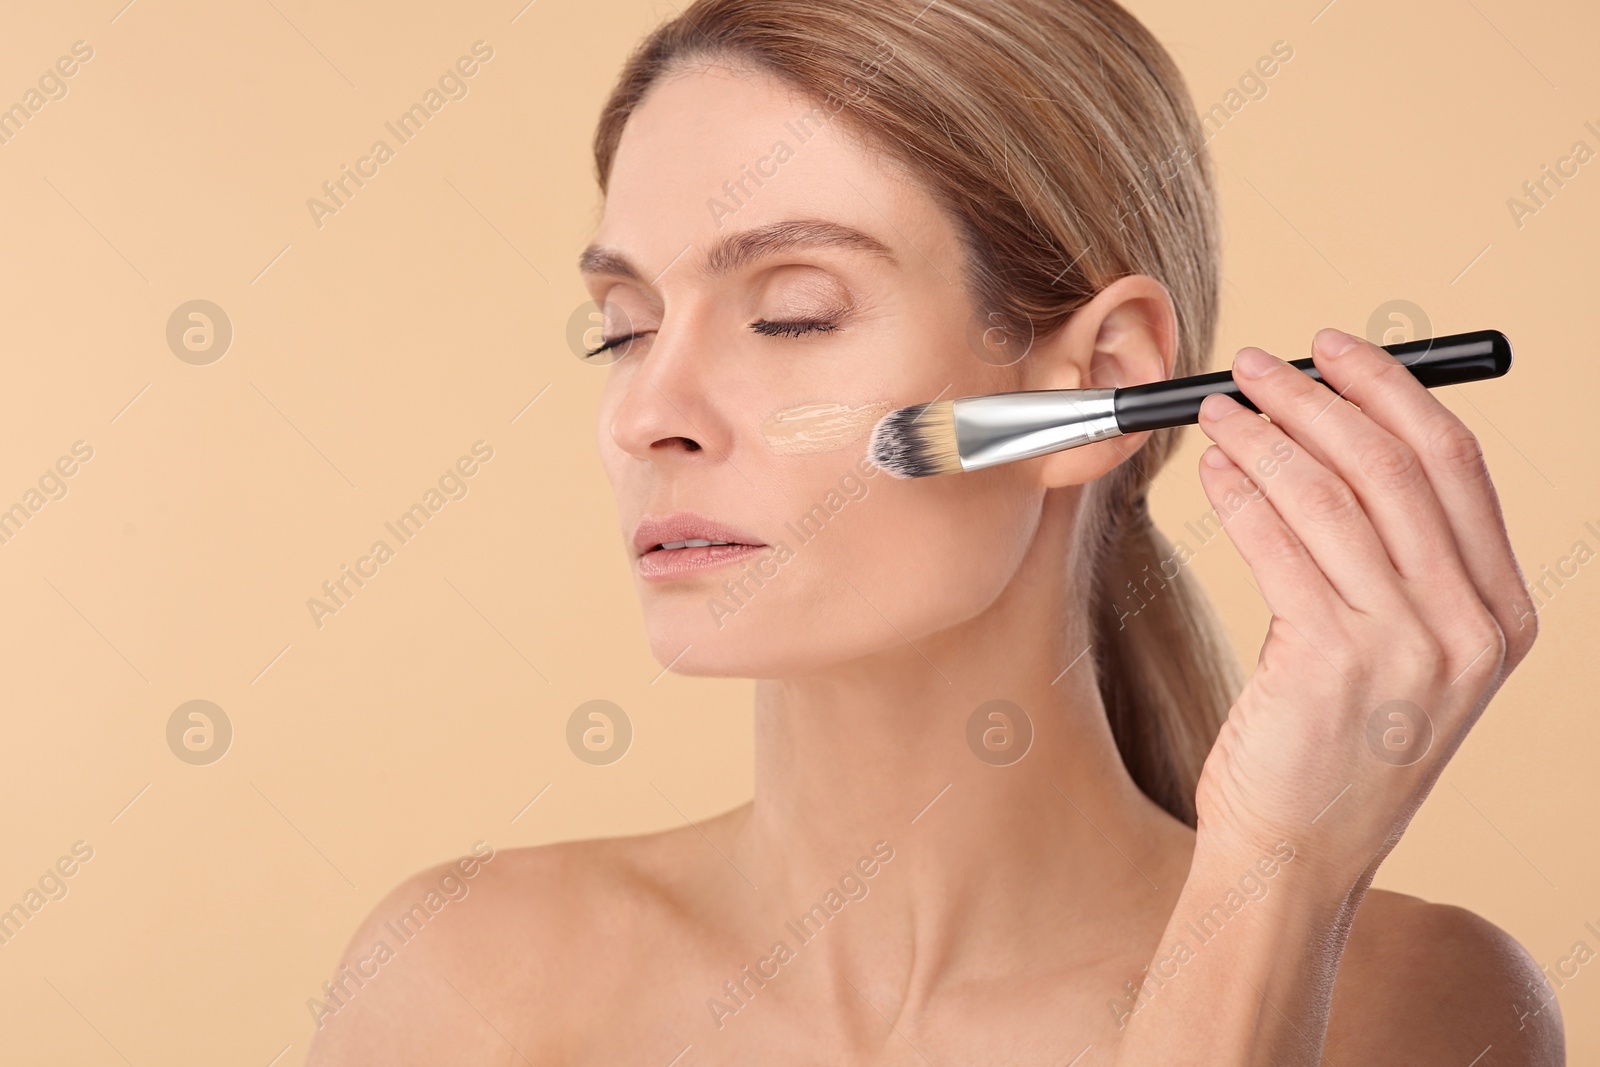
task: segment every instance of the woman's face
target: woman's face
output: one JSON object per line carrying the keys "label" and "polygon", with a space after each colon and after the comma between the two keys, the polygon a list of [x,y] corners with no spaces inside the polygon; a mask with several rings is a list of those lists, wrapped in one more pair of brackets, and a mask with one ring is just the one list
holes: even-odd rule
{"label": "woman's face", "polygon": [[[606,339],[635,335],[593,360],[609,360],[597,434],[654,655],[680,673],[783,678],[866,657],[944,631],[985,611],[1014,576],[1038,524],[1044,491],[1020,463],[974,473],[904,481],[879,471],[865,459],[869,432],[879,416],[897,406],[1019,387],[1017,369],[980,356],[955,224],[883,154],[857,144],[826,106],[797,96],[771,76],[716,67],[686,69],[658,83],[627,123],[613,164],[602,224],[584,259],[585,284],[604,311]],[[728,546],[657,548],[693,538],[734,542]]]}

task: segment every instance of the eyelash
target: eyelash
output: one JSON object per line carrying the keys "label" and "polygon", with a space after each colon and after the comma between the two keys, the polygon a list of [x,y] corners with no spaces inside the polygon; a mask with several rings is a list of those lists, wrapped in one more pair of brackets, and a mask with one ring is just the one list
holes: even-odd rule
{"label": "eyelash", "polygon": [[[830,332],[839,328],[839,323],[834,321],[805,320],[787,321],[758,320],[749,325],[752,331],[765,336],[793,338],[813,332]],[[630,334],[611,339],[604,340],[597,348],[586,351],[586,358],[591,358],[618,346],[634,340],[640,334]]]}
{"label": "eyelash", "polygon": [[835,321],[807,320],[782,321],[758,320],[750,325],[751,330],[764,336],[787,337],[794,337],[813,332],[830,332],[839,328],[839,323]]}
{"label": "eyelash", "polygon": [[636,332],[635,333],[604,340],[601,344],[592,350],[586,350],[584,358],[592,358],[620,345],[630,342],[639,336]]}

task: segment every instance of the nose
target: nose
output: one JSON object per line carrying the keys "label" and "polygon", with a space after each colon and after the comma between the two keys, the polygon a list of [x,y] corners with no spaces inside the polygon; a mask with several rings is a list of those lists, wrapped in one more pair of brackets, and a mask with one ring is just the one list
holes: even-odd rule
{"label": "nose", "polygon": [[[664,323],[651,338],[647,350],[628,353],[612,371],[619,376],[622,394],[612,412],[609,431],[613,442],[625,453],[643,460],[719,462],[727,456],[731,442],[731,428],[716,398],[712,378],[715,360],[709,357],[709,345],[695,339],[695,329],[687,323]],[[637,360],[631,368],[621,365]]]}

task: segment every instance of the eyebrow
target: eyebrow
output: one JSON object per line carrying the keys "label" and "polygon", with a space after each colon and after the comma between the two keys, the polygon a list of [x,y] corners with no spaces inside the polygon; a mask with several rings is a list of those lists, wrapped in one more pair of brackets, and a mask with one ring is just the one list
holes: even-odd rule
{"label": "eyebrow", "polygon": [[[713,278],[731,273],[769,256],[804,248],[846,248],[865,252],[885,259],[892,265],[899,265],[891,250],[877,239],[859,230],[826,220],[795,217],[727,235],[715,244],[702,262],[701,274]],[[579,255],[578,266],[581,273],[607,274],[646,284],[653,284],[661,275],[647,282],[642,272],[619,251],[591,244]]]}

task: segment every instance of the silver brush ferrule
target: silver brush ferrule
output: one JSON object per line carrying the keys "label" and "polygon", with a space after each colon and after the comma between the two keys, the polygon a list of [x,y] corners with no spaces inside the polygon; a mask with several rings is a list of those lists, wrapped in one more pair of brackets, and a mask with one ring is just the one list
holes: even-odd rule
{"label": "silver brush ferrule", "polygon": [[1122,435],[1114,411],[1114,387],[1031,391],[959,398],[951,402],[957,448],[963,470],[970,471],[1046,454]]}

